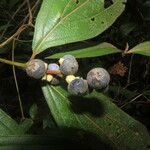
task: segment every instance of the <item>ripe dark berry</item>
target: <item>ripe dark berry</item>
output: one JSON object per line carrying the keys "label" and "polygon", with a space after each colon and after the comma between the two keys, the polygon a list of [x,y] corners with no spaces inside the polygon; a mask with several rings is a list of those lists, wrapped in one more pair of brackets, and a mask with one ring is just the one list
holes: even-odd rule
{"label": "ripe dark berry", "polygon": [[27,63],[26,72],[29,76],[35,78],[35,79],[39,79],[43,77],[45,75],[47,68],[46,63],[43,61],[39,59],[35,59],[31,60]]}
{"label": "ripe dark berry", "polygon": [[63,57],[59,59],[59,63],[62,64],[62,62],[66,59],[73,60],[73,61],[77,59],[73,56],[68,54],[69,55],[64,55]]}
{"label": "ripe dark berry", "polygon": [[65,59],[75,60],[77,59],[73,56],[68,54],[69,55],[65,55],[62,57],[65,61]]}
{"label": "ripe dark berry", "polygon": [[67,75],[74,75],[78,70],[78,63],[76,59],[65,58],[61,63],[60,66],[60,70],[62,74]]}
{"label": "ripe dark berry", "polygon": [[87,77],[87,81],[89,86],[94,89],[99,90],[101,90],[105,88],[109,85],[110,80],[110,76],[108,72],[103,68],[96,68],[92,69],[92,70],[88,72]]}
{"label": "ripe dark berry", "polygon": [[75,79],[68,84],[68,90],[70,94],[77,96],[85,95],[88,91],[88,86],[87,81],[80,78],[79,79],[77,78]]}

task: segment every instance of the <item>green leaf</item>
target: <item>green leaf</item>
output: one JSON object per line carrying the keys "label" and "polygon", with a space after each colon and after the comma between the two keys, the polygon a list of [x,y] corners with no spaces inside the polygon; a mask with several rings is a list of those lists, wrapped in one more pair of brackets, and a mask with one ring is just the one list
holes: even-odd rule
{"label": "green leaf", "polygon": [[29,113],[31,118],[34,119],[35,119],[36,116],[38,112],[38,108],[36,103],[34,103],[30,108]]}
{"label": "green leaf", "polygon": [[150,139],[147,131],[145,127],[140,123],[129,116],[117,107],[110,101],[112,100],[101,93],[92,92],[93,93],[81,99],[78,97],[74,97],[70,98],[70,94],[60,87],[57,87],[46,85],[42,87],[44,95],[53,116],[59,127],[64,127],[82,129],[89,132],[93,133],[98,136],[101,140],[107,144],[111,144],[113,148],[118,149],[122,149],[127,150],[132,149],[143,150],[147,149]]}
{"label": "green leaf", "polygon": [[43,129],[48,128],[56,127],[55,126],[54,121],[52,119],[52,115],[51,117],[48,113],[43,119]]}
{"label": "green leaf", "polygon": [[31,119],[26,118],[23,122],[19,123],[19,130],[18,128],[20,135],[22,133],[23,134],[27,132],[31,127],[33,124],[33,120]]}
{"label": "green leaf", "polygon": [[[14,120],[3,111],[0,109],[0,136],[15,135],[19,135],[24,134],[27,130],[28,129],[30,128],[32,124],[30,120],[30,124],[28,119],[28,126],[27,124],[27,120],[24,121],[24,124],[20,124],[20,125]],[[25,123],[26,121],[26,125],[25,127]]]}
{"label": "green leaf", "polygon": [[114,22],[123,11],[125,7],[126,6],[122,3],[127,1],[125,0],[115,0],[113,4],[109,7],[108,8],[104,8],[104,0],[61,0],[63,1],[58,0],[52,1],[54,0],[44,0],[36,20],[35,29],[32,48],[34,53],[36,54],[41,52],[50,47],[52,47],[64,44],[80,41],[92,38],[98,35],[104,31],[114,23]]}
{"label": "green leaf", "polygon": [[18,134],[18,124],[9,116],[3,111],[0,109],[0,136],[13,135]]}
{"label": "green leaf", "polygon": [[[74,149],[78,147],[74,144],[76,144],[73,140],[69,139],[69,136],[57,134],[53,135],[31,135],[13,136],[6,136],[0,137],[0,149],[3,150],[34,150],[32,149],[39,150],[51,150],[49,149],[55,150],[59,150],[68,149]],[[74,145],[74,147],[72,148],[72,145]]]}
{"label": "green leaf", "polygon": [[128,53],[126,54],[130,53],[139,54],[147,56],[150,56],[150,41],[146,41],[146,42],[141,43],[138,45],[134,47],[125,53]]}
{"label": "green leaf", "polygon": [[85,48],[78,50],[68,51],[70,52],[59,53],[52,55],[46,58],[56,59],[57,58],[61,58],[63,56],[67,54],[70,54],[76,57],[77,58],[81,58],[96,57],[106,55],[114,53],[119,53],[122,51],[118,49],[111,44],[109,43],[101,43],[101,44],[94,46],[86,48]]}

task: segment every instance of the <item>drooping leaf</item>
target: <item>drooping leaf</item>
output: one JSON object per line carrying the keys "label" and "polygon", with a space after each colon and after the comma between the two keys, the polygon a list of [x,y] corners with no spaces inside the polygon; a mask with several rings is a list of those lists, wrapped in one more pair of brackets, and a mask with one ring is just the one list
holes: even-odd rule
{"label": "drooping leaf", "polygon": [[44,0],[36,20],[34,37],[33,40],[33,46],[32,44],[33,53],[39,53],[50,47],[52,47],[64,44],[69,43],[80,41],[92,38],[98,35],[104,31],[114,23],[114,22],[123,11],[125,6],[124,2],[126,2],[126,0],[115,0],[113,4],[109,7],[108,8],[104,8],[104,0],[98,0],[100,1],[94,0],[54,0],[56,1],[50,0]]}
{"label": "drooping leaf", "polygon": [[141,150],[147,149],[148,144],[150,139],[147,131],[145,127],[140,123],[129,116],[114,105],[111,101],[111,99],[100,93],[93,92],[93,93],[81,99],[79,97],[75,98],[70,98],[68,93],[60,87],[55,87],[47,85],[42,87],[46,100],[55,120],[60,127],[76,128],[85,130],[86,131],[91,132],[96,135],[104,142],[108,144],[111,144],[113,148],[118,149],[122,149],[126,150],[133,149]]}
{"label": "drooping leaf", "polygon": [[3,111],[0,109],[0,136],[13,135],[17,134],[18,130],[18,124],[9,116]]}
{"label": "drooping leaf", "polygon": [[[19,124],[9,116],[2,110],[0,108],[0,136],[15,135],[19,135],[23,134],[31,127],[32,123],[32,122],[28,120],[29,121],[25,120],[22,124]],[[25,127],[25,123],[26,121],[26,125]]]}
{"label": "drooping leaf", "polygon": [[132,48],[131,50],[127,51],[127,53],[142,54],[140,55],[150,56],[150,41],[146,41],[146,42],[141,43],[138,45]]}
{"label": "drooping leaf", "polygon": [[109,43],[101,43],[101,44],[94,46],[86,48],[81,49],[79,50],[75,50],[67,52],[61,53],[57,53],[46,58],[57,59],[55,58],[60,58],[65,55],[68,54],[70,54],[76,57],[77,58],[81,58],[96,57],[106,55],[115,53],[119,53],[122,51],[118,49],[114,46]]}
{"label": "drooping leaf", "polygon": [[12,136],[6,136],[0,137],[0,149],[3,150],[34,150],[32,149],[39,150],[51,150],[49,149],[56,150],[71,149],[75,150],[79,148],[77,143],[75,142],[71,139],[69,139],[69,135],[61,135],[62,133],[60,134],[55,131],[55,135],[53,132],[53,135],[22,135],[16,136],[18,135]]}

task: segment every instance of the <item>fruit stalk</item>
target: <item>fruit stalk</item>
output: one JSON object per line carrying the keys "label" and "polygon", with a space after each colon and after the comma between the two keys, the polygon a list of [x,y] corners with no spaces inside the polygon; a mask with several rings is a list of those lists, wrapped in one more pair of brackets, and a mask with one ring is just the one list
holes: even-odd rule
{"label": "fruit stalk", "polygon": [[8,60],[1,58],[0,57],[0,62],[10,65],[18,67],[23,69],[26,68],[27,64],[26,66],[26,63],[21,63]]}

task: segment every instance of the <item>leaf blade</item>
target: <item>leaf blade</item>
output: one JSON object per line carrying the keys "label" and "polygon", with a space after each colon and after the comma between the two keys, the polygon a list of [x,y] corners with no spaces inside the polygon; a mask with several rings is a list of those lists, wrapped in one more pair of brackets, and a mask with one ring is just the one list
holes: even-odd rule
{"label": "leaf blade", "polygon": [[131,53],[145,55],[146,56],[150,56],[150,41],[146,41],[146,42],[141,43],[131,49],[132,50],[127,51],[127,54]]}
{"label": "leaf blade", "polygon": [[[109,144],[113,145],[113,147],[119,148],[122,146],[126,149],[134,149],[136,145],[139,149],[143,148],[141,149],[146,149],[147,143],[149,142],[149,138],[146,128],[138,122],[126,114],[115,106],[107,97],[102,94],[93,93],[89,96],[86,98],[93,98],[90,100],[98,99],[101,104],[102,105],[104,110],[104,114],[102,116],[96,117],[92,115],[88,112],[78,113],[73,112],[71,108],[70,107],[70,103],[68,97],[68,93],[63,89],[59,87],[51,87],[47,85],[47,86],[42,87],[44,95],[55,120],[60,127],[72,127],[82,129],[91,132],[95,134],[102,140]],[[88,99],[86,99],[86,102],[88,102]]]}
{"label": "leaf blade", "polygon": [[49,59],[55,59],[63,57],[65,55],[69,54],[75,56],[77,58],[84,58],[95,57],[102,56],[115,53],[119,53],[123,52],[112,45],[108,43],[103,43],[99,44],[95,46],[90,47],[81,49],[79,50],[73,50],[68,52],[58,53],[52,55],[46,58]]}
{"label": "leaf blade", "polygon": [[8,115],[2,110],[0,108],[0,136],[13,135],[21,135],[23,134],[31,127],[33,123],[32,121],[27,119],[21,124],[19,124]]}
{"label": "leaf blade", "polygon": [[[126,0],[118,1],[118,0],[114,2],[111,6],[105,9],[104,8],[104,3],[101,2],[103,1],[89,0],[80,0],[80,3],[76,6],[74,6],[75,1],[70,1],[70,5],[69,6],[67,5],[69,1],[67,0],[61,1],[61,5],[59,0],[54,1],[50,0],[44,0],[43,3],[38,15],[36,22],[35,28],[35,32],[33,40],[33,45],[32,45],[34,54],[35,53],[39,53],[50,47],[56,46],[79,41],[91,38],[101,33],[109,27],[118,17],[123,11],[125,6],[123,3]],[[51,10],[49,11],[50,6]],[[87,11],[90,10],[92,11]]]}
{"label": "leaf blade", "polygon": [[[64,135],[64,134],[60,132],[61,133],[55,131],[52,135],[20,135],[22,136],[14,135],[4,136],[0,137],[0,140],[1,150],[34,150],[32,149],[41,150],[45,149],[43,150],[51,149],[60,150],[65,149],[67,148],[72,149],[72,145],[77,144],[71,139],[69,139],[70,135]],[[75,146],[75,149],[77,149],[77,146]]]}
{"label": "leaf blade", "polygon": [[1,136],[15,134],[17,133],[16,129],[18,128],[18,124],[9,116],[2,110],[0,108],[0,117],[1,115],[0,120],[0,134]]}

